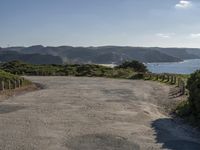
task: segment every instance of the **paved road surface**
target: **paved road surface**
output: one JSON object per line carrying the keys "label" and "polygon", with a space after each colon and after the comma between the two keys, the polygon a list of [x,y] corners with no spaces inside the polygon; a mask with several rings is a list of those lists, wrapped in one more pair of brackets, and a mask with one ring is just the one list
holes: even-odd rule
{"label": "paved road surface", "polygon": [[54,77],[27,77],[32,81],[43,84],[45,89],[28,93],[10,98],[0,103],[0,150],[140,150],[168,149],[175,150],[200,150],[200,141],[196,131],[185,125],[183,125],[161,113],[161,106],[169,102],[168,95],[169,91],[169,87],[159,83],[146,81],[139,81],[121,80],[97,78]]}

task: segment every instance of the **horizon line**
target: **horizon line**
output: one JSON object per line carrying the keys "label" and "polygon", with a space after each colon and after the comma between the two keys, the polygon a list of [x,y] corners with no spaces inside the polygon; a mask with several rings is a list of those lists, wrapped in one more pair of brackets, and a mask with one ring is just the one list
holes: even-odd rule
{"label": "horizon line", "polygon": [[123,47],[138,48],[170,48],[185,49],[200,49],[200,47],[178,47],[178,46],[176,47],[172,46],[166,47],[162,46],[164,47],[160,46],[139,46],[123,45],[106,45],[90,46],[81,46],[65,45],[59,45],[61,46],[56,45],[58,46],[54,45],[55,46],[49,45],[43,45],[37,44],[35,45],[23,46],[19,46],[15,45],[11,46],[10,45],[6,47],[1,47],[0,45],[0,48],[9,48],[20,47],[29,48],[27,47],[41,46],[45,48],[48,47],[69,47],[80,48],[78,47],[86,48],[90,48],[94,47],[92,48],[105,47]]}

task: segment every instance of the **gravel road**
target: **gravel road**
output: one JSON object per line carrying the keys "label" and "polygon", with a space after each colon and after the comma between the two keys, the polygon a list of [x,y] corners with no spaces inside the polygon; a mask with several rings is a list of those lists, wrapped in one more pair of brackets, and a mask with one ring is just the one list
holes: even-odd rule
{"label": "gravel road", "polygon": [[54,77],[27,77],[27,78],[44,86],[44,89],[31,92],[21,95],[14,96],[0,103],[0,150],[155,150],[159,149],[182,150],[200,150],[200,140],[199,133],[190,127],[179,122],[162,113],[162,106],[173,100],[169,98],[169,87],[159,83],[147,81],[133,80],[124,80],[97,78]]}

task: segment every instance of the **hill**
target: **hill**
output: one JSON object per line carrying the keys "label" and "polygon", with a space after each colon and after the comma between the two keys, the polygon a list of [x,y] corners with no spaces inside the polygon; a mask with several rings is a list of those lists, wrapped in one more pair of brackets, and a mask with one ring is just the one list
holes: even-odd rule
{"label": "hill", "polygon": [[[112,64],[110,63],[120,64],[125,61],[136,60],[138,61],[147,63],[148,62],[178,62],[187,59],[195,59],[200,58],[200,49],[177,48],[162,48],[152,47],[148,48],[144,47],[133,47],[113,46],[91,47],[73,47],[69,46],[49,47],[45,47],[41,45],[35,45],[37,46],[25,47],[16,47],[2,48],[1,51],[14,51],[19,53],[28,55],[33,54],[48,55],[49,58],[51,56],[49,55],[55,56],[62,58],[63,61],[69,63],[85,63],[108,64]],[[39,63],[43,63],[42,59]],[[189,50],[194,50],[192,51]],[[196,54],[198,53],[199,55]]]}
{"label": "hill", "polygon": [[25,54],[14,51],[0,51],[0,61],[3,62],[7,62],[15,60],[18,60],[33,64],[61,64],[63,63],[61,58],[57,56],[48,55],[34,54]]}

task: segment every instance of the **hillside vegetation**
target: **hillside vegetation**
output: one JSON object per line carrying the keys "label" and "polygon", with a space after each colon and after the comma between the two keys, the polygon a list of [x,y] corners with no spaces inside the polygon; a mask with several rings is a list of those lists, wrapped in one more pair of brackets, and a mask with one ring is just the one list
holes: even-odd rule
{"label": "hillside vegetation", "polygon": [[143,64],[136,61],[129,62],[125,62],[125,63],[117,67],[113,68],[98,65],[90,64],[76,64],[56,65],[37,65],[29,64],[18,61],[11,61],[13,62],[4,63],[0,65],[0,68],[5,71],[15,74],[22,75],[46,75],[46,76],[50,75],[56,76],[54,75],[61,76],[88,76],[118,78],[137,78],[137,72],[145,72],[147,71],[146,66],[143,65]]}
{"label": "hillside vegetation", "polygon": [[187,88],[189,92],[189,96],[188,100],[183,101],[178,107],[176,111],[178,115],[184,118],[191,123],[200,127],[200,70],[197,71],[191,74],[187,82]]}
{"label": "hillside vegetation", "polygon": [[0,51],[0,62],[7,62],[11,61],[18,60],[33,64],[63,64],[63,63],[62,59],[58,56],[53,56],[48,54],[44,55],[38,54],[25,54],[14,51]]}

